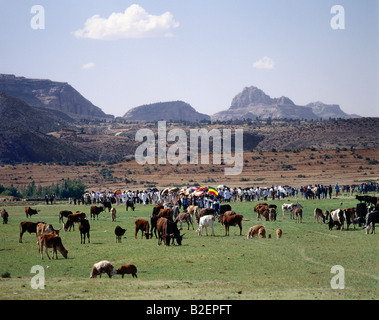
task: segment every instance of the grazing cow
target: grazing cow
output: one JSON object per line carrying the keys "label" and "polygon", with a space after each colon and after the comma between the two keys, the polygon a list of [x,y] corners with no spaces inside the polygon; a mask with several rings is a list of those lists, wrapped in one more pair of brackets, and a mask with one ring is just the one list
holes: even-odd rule
{"label": "grazing cow", "polygon": [[252,227],[250,227],[250,228],[247,235],[247,239],[251,239],[258,235],[259,230],[262,228],[264,229],[264,226],[260,225],[256,225]]}
{"label": "grazing cow", "polygon": [[296,204],[290,203],[292,204],[283,204],[282,207],[283,217],[285,220],[285,212],[289,212],[290,214],[290,218],[293,219],[294,217],[294,213],[293,213],[296,208],[303,208],[303,206],[297,202]]}
{"label": "grazing cow", "polygon": [[182,244],[182,239],[184,235],[180,235],[180,232],[177,227],[177,224],[175,223],[171,220],[162,217],[158,219],[157,224],[158,235],[159,237],[158,245],[160,245],[162,241],[163,238],[165,242],[165,246],[169,246],[171,238],[173,239],[173,244],[175,238],[179,246],[180,245]]}
{"label": "grazing cow", "polygon": [[127,200],[126,203],[126,211],[128,211],[129,207],[132,209],[133,212],[135,210],[134,201],[132,200]]}
{"label": "grazing cow", "polygon": [[117,242],[121,243],[122,236],[125,234],[126,230],[126,229],[121,228],[120,226],[116,226],[115,230],[114,231],[114,232],[116,236],[116,244]]}
{"label": "grazing cow", "polygon": [[77,212],[73,214],[69,214],[68,216],[65,224],[63,224],[64,228],[64,231],[67,232],[67,230],[71,230],[72,227],[74,232],[75,231],[74,227],[74,223],[78,223],[82,220],[86,218],[86,214],[82,212],[77,211]]}
{"label": "grazing cow", "polygon": [[113,223],[114,222],[116,221],[116,210],[113,206],[110,211],[111,215],[111,219]]}
{"label": "grazing cow", "polygon": [[79,223],[79,228],[81,239],[81,245],[83,240],[84,245],[85,243],[85,239],[87,234],[88,243],[90,243],[90,225],[88,220],[86,219],[81,219]]}
{"label": "grazing cow", "polygon": [[104,207],[91,206],[90,209],[90,217],[91,219],[93,218],[94,220],[96,215],[97,219],[98,221],[98,216],[103,210],[104,212]]}
{"label": "grazing cow", "polygon": [[202,208],[198,213],[198,214],[197,216],[195,211],[196,222],[199,223],[199,219],[203,216],[208,215],[216,215],[216,213],[215,209],[211,208]]}
{"label": "grazing cow", "polygon": [[49,259],[50,259],[50,257],[48,253],[48,248],[53,248],[53,260],[54,258],[54,252],[56,256],[56,259],[58,259],[57,254],[57,249],[62,254],[65,259],[67,259],[68,250],[65,249],[63,245],[60,237],[53,233],[48,233],[50,234],[43,234],[38,237],[39,247],[41,254],[41,258],[43,261],[43,247],[45,247],[45,251]]}
{"label": "grazing cow", "polygon": [[33,209],[30,207],[25,207],[25,212],[27,219],[30,216],[38,214],[38,213],[40,210]]}
{"label": "grazing cow", "polygon": [[149,223],[147,220],[141,219],[137,219],[135,222],[135,239],[137,239],[137,234],[140,229],[142,234],[141,239],[142,239],[145,233],[146,240],[147,239],[149,239],[150,235],[152,239],[152,233],[149,232]]}
{"label": "grazing cow", "polygon": [[256,206],[257,217],[257,221],[261,219],[262,220],[261,216],[263,216],[267,222],[268,221],[270,220],[269,213],[270,215],[268,206],[258,206],[257,208]]}
{"label": "grazing cow", "polygon": [[329,230],[333,230],[332,229],[335,224],[337,227],[338,230],[339,228],[342,232],[344,221],[344,214],[343,210],[339,209],[335,209],[337,210],[332,210],[330,213],[330,219],[328,225],[329,223]]}
{"label": "grazing cow", "polygon": [[231,215],[233,216],[220,215],[220,218],[222,223],[225,227],[225,236],[229,236],[229,227],[238,225],[240,229],[240,235],[242,235],[242,222],[243,216],[241,215]]}
{"label": "grazing cow", "polygon": [[184,222],[186,222],[188,226],[188,231],[189,229],[189,225],[190,223],[194,231],[194,229],[191,216],[190,213],[186,212],[182,212],[175,218],[174,222],[179,222],[180,224],[180,230],[182,230],[183,221]]}
{"label": "grazing cow", "polygon": [[3,221],[3,224],[7,224],[9,215],[8,214],[6,210],[4,209],[2,209],[0,214]]}
{"label": "grazing cow", "polygon": [[322,209],[318,208],[315,208],[314,211],[314,222],[315,224],[317,219],[317,223],[321,223],[321,219],[322,220],[324,224],[327,218],[326,214],[329,212],[326,210],[325,211],[323,214]]}
{"label": "grazing cow", "polygon": [[105,273],[108,274],[109,278],[111,278],[116,272],[114,269],[113,265],[108,261],[106,260],[104,260],[94,264],[90,274],[90,278],[96,278],[98,274],[99,275],[101,279],[101,274]]}
{"label": "grazing cow", "polygon": [[298,207],[294,209],[293,212],[295,218],[295,222],[298,223],[302,223],[302,208]]}
{"label": "grazing cow", "polygon": [[67,219],[68,215],[73,214],[72,211],[66,210],[61,210],[59,213],[59,222],[63,222],[63,217],[66,217]]}
{"label": "grazing cow", "polygon": [[137,269],[135,265],[131,264],[126,264],[128,265],[122,265],[116,269],[116,274],[121,274],[123,279],[125,274],[132,274],[133,279],[134,277],[137,278]]}
{"label": "grazing cow", "polygon": [[23,235],[26,231],[30,233],[36,233],[37,231],[37,225],[42,222],[33,222],[25,221],[20,223],[20,228],[19,243],[22,243],[22,237]]}
{"label": "grazing cow", "polygon": [[[266,238],[266,231],[264,227],[262,229],[261,227],[258,231],[258,238]],[[271,238],[271,235],[270,236]]]}
{"label": "grazing cow", "polygon": [[278,228],[276,231],[277,239],[280,239],[282,236],[282,232],[283,234],[282,229]]}
{"label": "grazing cow", "polygon": [[371,233],[374,234],[375,234],[375,223],[379,223],[379,213],[377,210],[371,212],[367,215],[365,231],[368,235],[372,226],[372,230]]}
{"label": "grazing cow", "polygon": [[214,227],[213,227],[215,219],[216,218],[212,215],[205,215],[207,216],[202,216],[199,221],[199,226],[197,230],[196,230],[199,236],[202,236],[203,229],[205,226],[206,231],[206,235],[208,236],[207,227],[210,227],[212,231],[211,235],[214,236],[215,236],[214,231]]}

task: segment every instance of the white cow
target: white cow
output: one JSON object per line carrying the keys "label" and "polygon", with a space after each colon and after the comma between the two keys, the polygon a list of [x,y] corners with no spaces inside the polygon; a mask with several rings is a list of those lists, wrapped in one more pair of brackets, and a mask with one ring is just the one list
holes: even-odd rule
{"label": "white cow", "polygon": [[303,206],[298,202],[296,204],[290,203],[292,204],[283,204],[282,207],[283,217],[285,220],[285,212],[290,212],[290,218],[293,219],[294,217],[293,211],[297,208],[301,208],[302,210]]}
{"label": "white cow", "polygon": [[204,226],[206,230],[206,234],[208,237],[207,228],[207,227],[211,227],[212,231],[212,233],[211,235],[215,236],[213,226],[215,219],[213,215],[205,215],[207,216],[202,216],[199,221],[199,226],[197,230],[199,236],[202,236],[202,233]]}
{"label": "white cow", "polygon": [[338,228],[342,231],[344,223],[345,218],[344,217],[344,211],[341,209],[335,209],[337,210],[333,210],[330,212],[329,229],[330,230],[332,230],[333,226],[336,225],[337,225],[337,229]]}

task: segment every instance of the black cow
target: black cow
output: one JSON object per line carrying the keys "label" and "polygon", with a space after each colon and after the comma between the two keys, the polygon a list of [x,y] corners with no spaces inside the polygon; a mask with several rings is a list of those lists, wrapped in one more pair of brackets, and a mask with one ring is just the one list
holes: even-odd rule
{"label": "black cow", "polygon": [[38,213],[40,210],[33,209],[30,207],[25,207],[25,212],[27,219],[30,215],[30,217],[33,215],[38,214]]}
{"label": "black cow", "polygon": [[22,243],[22,237],[23,235],[26,231],[30,233],[36,233],[37,229],[37,225],[41,222],[35,222],[25,221],[20,223],[20,231],[19,242]]}
{"label": "black cow", "polygon": [[125,234],[126,230],[126,229],[121,228],[120,226],[116,226],[115,231],[114,230],[116,237],[116,244],[117,242],[121,243],[121,239],[124,234]]}
{"label": "black cow", "polygon": [[63,222],[63,217],[66,217],[67,218],[69,214],[73,214],[72,211],[66,210],[61,210],[59,213],[59,222]]}
{"label": "black cow", "polygon": [[90,225],[88,220],[86,219],[81,219],[79,223],[79,228],[81,239],[81,245],[83,240],[85,245],[85,239],[87,234],[88,243],[90,243]]}
{"label": "black cow", "polygon": [[126,203],[126,211],[128,211],[129,206],[132,210],[133,211],[135,210],[134,201],[132,200],[127,200]]}
{"label": "black cow", "polygon": [[366,234],[369,234],[370,229],[372,226],[372,230],[371,233],[374,234],[375,234],[375,223],[379,223],[379,212],[377,211],[371,211],[367,216],[366,226],[365,228]]}

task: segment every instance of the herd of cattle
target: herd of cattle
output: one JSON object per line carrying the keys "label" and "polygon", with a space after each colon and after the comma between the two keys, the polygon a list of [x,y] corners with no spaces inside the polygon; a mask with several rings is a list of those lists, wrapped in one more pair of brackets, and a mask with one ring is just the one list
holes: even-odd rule
{"label": "herd of cattle", "polygon": [[[208,237],[208,226],[211,230],[211,235],[214,236],[214,224],[216,220],[225,227],[225,236],[229,236],[229,227],[238,226],[242,236],[242,221],[248,221],[234,211],[229,204],[221,205],[218,213],[212,208],[205,208],[201,209],[197,206],[191,205],[183,212],[179,213],[179,208],[170,204],[157,204],[154,208],[150,220],[140,219],[135,219],[135,240],[140,230],[142,238],[151,239],[154,235],[158,240],[158,246],[163,242],[165,246],[176,243],[181,246],[184,234],[179,233],[183,228],[183,223],[187,223],[187,231],[191,226],[194,231],[193,220],[198,224],[197,233],[202,236],[204,228]],[[378,198],[368,196],[362,197],[357,195],[357,199],[361,202],[356,208],[349,208],[330,210],[314,209],[314,223],[324,223],[328,221],[329,231],[335,227],[342,231],[346,220],[347,230],[351,224],[364,225],[367,235],[372,227],[371,233],[375,233],[375,223],[379,223],[378,204]],[[68,251],[64,247],[59,233],[61,229],[55,230],[52,225],[41,222],[22,221],[20,225],[19,243],[22,243],[22,237],[25,232],[36,234],[39,251],[43,260],[43,248],[49,259],[48,248],[53,249],[53,254],[58,260],[57,251],[61,253],[63,257],[67,258]],[[68,210],[61,210],[59,214],[59,222],[63,224],[64,231],[75,231],[75,224],[78,224],[81,238],[81,244],[87,240],[90,244],[90,224],[85,213],[78,211],[74,213]],[[115,270],[112,264],[105,260],[94,265],[91,274],[91,278],[106,272],[110,277],[116,274],[131,274],[136,277],[137,268],[133,265],[123,265]],[[257,215],[257,220],[276,221],[277,215],[277,205],[261,203],[254,206],[254,211]],[[284,204],[281,207],[284,220],[287,212],[296,223],[302,223],[303,207],[298,201],[298,203]],[[248,230],[247,239],[257,238],[266,238],[266,231],[264,225],[255,225]],[[105,210],[105,206],[90,206],[90,219],[98,218],[99,214]],[[126,230],[117,225],[115,229],[116,242],[120,242]],[[27,218],[37,215],[39,211],[25,206],[25,213]],[[112,222],[116,222],[116,209],[112,207],[107,207],[111,215]],[[4,208],[1,212],[3,224],[7,224],[9,215]],[[276,234],[278,239],[282,237],[283,231],[278,227]],[[366,204],[373,205],[373,210],[367,208]]]}

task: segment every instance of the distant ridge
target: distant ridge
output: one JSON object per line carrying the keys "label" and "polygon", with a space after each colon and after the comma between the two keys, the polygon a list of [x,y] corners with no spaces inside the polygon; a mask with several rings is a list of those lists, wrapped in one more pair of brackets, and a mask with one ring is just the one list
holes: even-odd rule
{"label": "distant ridge", "polygon": [[197,112],[191,105],[185,102],[181,101],[171,101],[169,102],[162,102],[139,106],[132,109],[127,112],[123,117],[125,119],[131,121],[158,121],[163,120],[170,121],[187,121],[194,122],[204,120],[210,120],[210,116],[208,115]]}
{"label": "distant ridge", "polygon": [[105,114],[100,108],[94,105],[86,99],[68,83],[64,82],[59,82],[43,79],[31,79],[23,77],[16,77],[15,75],[7,74],[0,74],[0,92],[4,92],[8,95],[22,100],[29,105],[35,107],[41,107],[60,111],[76,118],[113,118],[113,116]]}
{"label": "distant ridge", "polygon": [[230,108],[227,110],[219,112],[211,116],[212,121],[220,121],[244,119],[280,119],[298,119],[311,120],[335,118],[339,118],[346,119],[360,117],[356,115],[349,115],[342,111],[339,105],[329,105],[319,102],[311,103],[305,106],[296,105],[289,97],[272,98],[256,87],[252,86],[243,89],[243,91],[236,95],[232,101]]}

